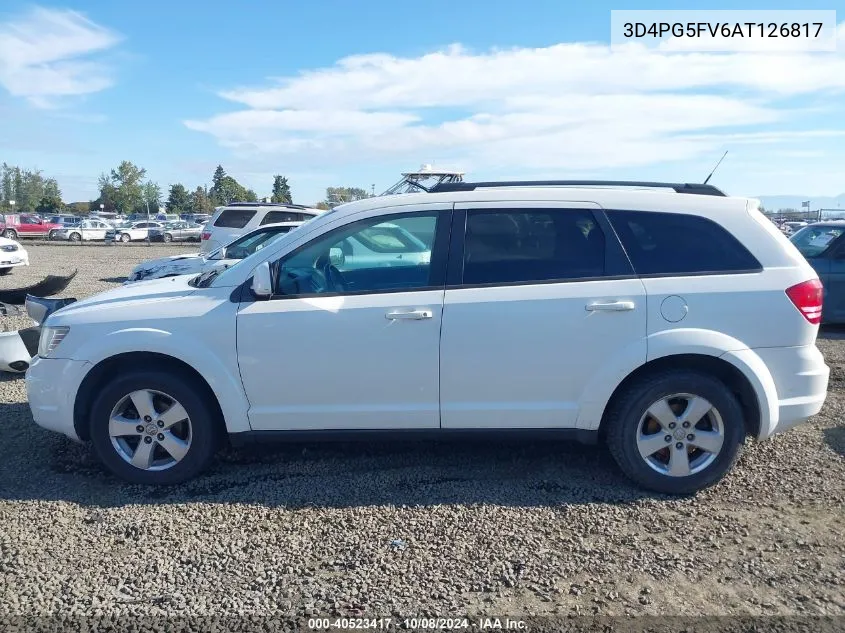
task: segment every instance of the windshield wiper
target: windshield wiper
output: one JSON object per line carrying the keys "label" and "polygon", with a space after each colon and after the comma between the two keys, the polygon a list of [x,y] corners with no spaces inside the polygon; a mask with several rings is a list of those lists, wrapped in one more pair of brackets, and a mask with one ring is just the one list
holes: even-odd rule
{"label": "windshield wiper", "polygon": [[196,281],[196,287],[201,288],[209,287],[208,286],[220,273],[222,269],[216,268],[201,274]]}

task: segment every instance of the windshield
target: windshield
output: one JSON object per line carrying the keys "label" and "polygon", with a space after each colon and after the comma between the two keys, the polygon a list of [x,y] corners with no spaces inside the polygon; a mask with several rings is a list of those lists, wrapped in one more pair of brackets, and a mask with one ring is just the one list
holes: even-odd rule
{"label": "windshield", "polygon": [[827,251],[834,240],[840,236],[845,231],[845,227],[821,226],[807,226],[795,233],[790,239],[804,257],[816,257],[821,255]]}
{"label": "windshield", "polygon": [[[225,267],[216,267],[198,276],[193,282],[197,287],[206,287],[219,276],[241,266],[249,266],[249,262],[255,262],[262,257],[261,251],[264,247],[276,242],[290,234],[299,227],[282,227],[287,232],[272,232],[252,233],[233,242],[227,246],[212,252],[207,259],[213,259],[224,250],[226,259],[237,259],[239,260]],[[241,258],[233,257],[230,253],[244,256]],[[247,245],[245,242],[255,239]],[[229,251],[234,247],[236,251]]]}
{"label": "windshield", "polygon": [[276,228],[272,231],[266,231],[250,234],[235,241],[217,252],[225,250],[225,259],[243,259],[263,248],[267,244],[271,243],[289,231],[290,227]]}

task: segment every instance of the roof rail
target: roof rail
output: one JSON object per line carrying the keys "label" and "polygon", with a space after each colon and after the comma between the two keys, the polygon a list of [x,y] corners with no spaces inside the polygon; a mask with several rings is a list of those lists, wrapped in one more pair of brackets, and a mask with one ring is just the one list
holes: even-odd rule
{"label": "roof rail", "polygon": [[537,180],[534,181],[453,182],[441,183],[436,185],[430,189],[431,193],[441,192],[472,191],[479,188],[514,187],[550,187],[554,186],[569,187],[604,187],[613,188],[626,187],[671,189],[678,193],[727,197],[724,192],[712,185],[693,183],[676,183],[637,181],[570,180]]}
{"label": "roof rail", "polygon": [[257,207],[276,207],[300,209],[311,209],[311,207],[304,205],[289,203],[279,203],[257,202],[245,202],[242,201],[238,202],[233,202],[222,206],[229,207],[237,207],[242,206]]}

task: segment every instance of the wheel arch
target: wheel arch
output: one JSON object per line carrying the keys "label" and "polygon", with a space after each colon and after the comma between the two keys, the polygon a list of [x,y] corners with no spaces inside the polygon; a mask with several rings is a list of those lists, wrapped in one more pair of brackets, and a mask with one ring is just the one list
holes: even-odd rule
{"label": "wheel arch", "polygon": [[601,440],[605,437],[608,414],[617,398],[633,383],[646,377],[669,370],[691,370],[714,376],[733,392],[737,398],[743,411],[746,434],[756,438],[767,428],[770,415],[761,399],[759,392],[762,385],[755,386],[746,373],[746,368],[741,368],[721,356],[693,353],[684,353],[659,357],[642,364],[627,375],[614,389],[604,408],[598,430]]}
{"label": "wheel arch", "polygon": [[215,413],[215,422],[222,437],[226,437],[227,431],[225,420],[220,403],[215,393],[203,375],[186,362],[162,353],[145,351],[121,353],[102,360],[89,370],[79,387],[74,403],[73,414],[74,429],[79,438],[86,441],[90,439],[89,418],[90,411],[99,389],[103,385],[112,377],[127,368],[160,371],[164,369],[181,373],[190,377],[203,391]]}

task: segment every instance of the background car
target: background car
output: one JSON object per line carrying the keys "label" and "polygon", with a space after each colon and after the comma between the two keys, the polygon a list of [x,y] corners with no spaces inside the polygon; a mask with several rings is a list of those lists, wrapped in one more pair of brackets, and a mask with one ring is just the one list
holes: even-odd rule
{"label": "background car", "polygon": [[203,225],[181,221],[168,222],[161,228],[150,228],[149,235],[151,241],[175,242],[194,241],[200,242]]}
{"label": "background car", "polygon": [[789,238],[818,274],[823,286],[822,323],[845,323],[845,221],[828,221],[807,226],[799,230]]}
{"label": "background car", "polygon": [[141,263],[132,270],[125,284],[146,280],[186,274],[201,273],[217,267],[226,268],[232,264],[245,258],[302,224],[300,221],[267,225],[260,228],[209,254],[197,253],[160,258]]}
{"label": "background car", "polygon": [[4,230],[3,235],[7,238],[14,240],[20,238],[45,238],[52,239],[56,232],[64,228],[61,224],[54,223],[45,221],[33,214],[6,214],[4,218]]}
{"label": "background car", "polygon": [[319,209],[299,205],[268,203],[233,203],[224,207],[219,207],[203,231],[201,237],[202,243],[200,252],[209,253],[258,227],[272,223],[289,222],[303,222],[325,212]]}
{"label": "background car", "polygon": [[114,241],[127,242],[147,239],[149,230],[153,228],[163,228],[164,224],[160,222],[150,221],[143,221],[141,222],[128,223],[116,226],[107,230],[104,239],[107,241]]}
{"label": "background car", "polygon": [[47,221],[55,224],[59,224],[65,227],[78,226],[83,219],[82,217],[71,215],[55,215],[49,217]]}
{"label": "background car", "polygon": [[54,239],[58,240],[81,241],[104,240],[107,232],[114,228],[104,221],[95,219],[87,219],[74,226],[68,227],[59,231],[55,234]]}
{"label": "background car", "polygon": [[0,237],[0,275],[5,275],[11,272],[14,267],[29,265],[28,253],[18,242],[4,237]]}
{"label": "background car", "polygon": [[213,217],[209,214],[184,213],[180,215],[180,219],[190,223],[205,224]]}

